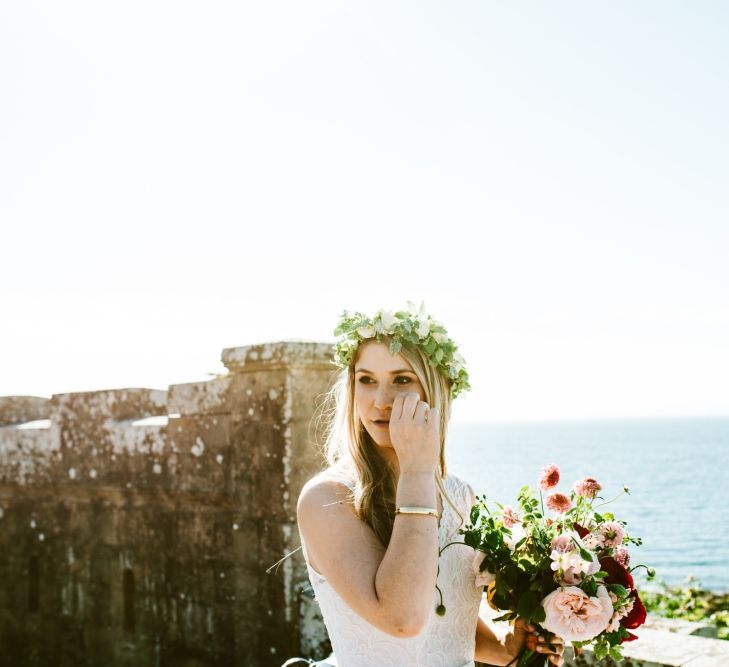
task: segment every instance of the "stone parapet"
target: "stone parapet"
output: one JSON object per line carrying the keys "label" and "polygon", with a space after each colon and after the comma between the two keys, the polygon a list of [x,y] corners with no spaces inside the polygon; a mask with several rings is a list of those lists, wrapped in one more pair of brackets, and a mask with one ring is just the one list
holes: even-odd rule
{"label": "stone parapet", "polygon": [[[58,454],[53,457],[50,475],[56,483],[101,485],[110,484],[125,488],[140,487],[160,483],[159,468],[164,462],[167,452],[165,435],[167,414],[166,401],[167,391],[141,388],[129,388],[53,395],[51,401],[50,431],[52,439],[58,442]],[[160,418],[157,424],[145,424],[144,420],[152,417]]]}
{"label": "stone parapet", "polygon": [[251,667],[276,667],[304,645],[322,652],[328,647],[320,615],[301,591],[309,583],[303,558],[298,552],[267,574],[272,565],[299,547],[295,505],[302,485],[325,465],[311,420],[336,374],[329,343],[278,342],[224,350],[223,358],[230,373],[207,381],[173,385],[166,391],[138,388],[54,395],[50,400],[31,397],[0,397],[0,553],[0,578],[7,583],[0,591],[0,644],[16,665],[42,665],[62,654],[68,664],[158,666],[183,664],[196,655],[196,665],[230,664]]}
{"label": "stone parapet", "polygon": [[6,396],[0,398],[0,427],[10,425],[46,419],[50,416],[50,399],[42,397],[28,396]]}
{"label": "stone parapet", "polygon": [[332,344],[303,341],[280,341],[223,349],[221,356],[222,363],[231,372],[242,372],[261,369],[285,368],[289,369],[299,367],[311,369],[318,368],[325,370],[334,370]]}

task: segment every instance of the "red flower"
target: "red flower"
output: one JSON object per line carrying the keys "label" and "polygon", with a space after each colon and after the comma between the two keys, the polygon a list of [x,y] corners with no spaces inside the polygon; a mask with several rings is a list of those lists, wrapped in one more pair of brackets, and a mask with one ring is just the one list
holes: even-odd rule
{"label": "red flower", "polygon": [[629,614],[622,619],[621,618],[621,623],[626,629],[635,629],[646,622],[646,610],[644,605],[639,597],[637,590],[632,590],[630,596],[634,601],[633,607]]}
{"label": "red flower", "polygon": [[579,537],[582,538],[586,536],[590,531],[587,529],[576,523],[574,523],[573,526],[574,530],[578,533]]}
{"label": "red flower", "polygon": [[621,639],[620,644],[625,643],[623,642],[633,641],[639,638],[638,637],[638,636],[632,633],[628,633],[628,637]]}
{"label": "red flower", "polygon": [[632,576],[628,570],[611,556],[607,556],[599,560],[601,569],[609,574],[605,579],[606,583],[614,584],[618,584],[632,591],[634,588],[634,581]]}

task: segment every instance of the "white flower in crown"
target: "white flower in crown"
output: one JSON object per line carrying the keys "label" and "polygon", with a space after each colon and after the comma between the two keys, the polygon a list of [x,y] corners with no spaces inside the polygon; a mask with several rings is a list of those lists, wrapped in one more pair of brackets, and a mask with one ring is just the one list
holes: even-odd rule
{"label": "white flower in crown", "polygon": [[424,314],[424,302],[421,302],[420,311],[413,301],[407,301],[407,309],[410,314],[415,315]]}
{"label": "white flower in crown", "polygon": [[383,327],[383,333],[388,334],[392,333],[395,326],[399,321],[394,312],[390,310],[385,310],[381,309],[378,313],[376,317],[379,317]]}
{"label": "white flower in crown", "polygon": [[418,322],[418,324],[415,330],[419,337],[423,338],[427,337],[430,331],[430,324],[427,320],[423,320]]}
{"label": "white flower in crown", "polygon": [[363,338],[370,338],[375,336],[375,326],[363,326],[357,328],[357,333]]}

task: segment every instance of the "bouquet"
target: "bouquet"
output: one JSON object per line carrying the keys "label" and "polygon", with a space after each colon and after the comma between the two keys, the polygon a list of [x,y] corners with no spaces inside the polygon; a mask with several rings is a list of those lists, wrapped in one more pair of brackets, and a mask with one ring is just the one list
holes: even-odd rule
{"label": "bouquet", "polygon": [[[617,660],[622,660],[622,643],[638,638],[631,631],[646,622],[646,611],[635,586],[631,572],[640,567],[646,567],[649,580],[656,573],[643,564],[629,569],[630,557],[628,545],[641,545],[641,539],[627,535],[625,521],[616,520],[613,514],[598,510],[608,503],[598,494],[603,488],[594,478],[586,478],[576,483],[569,495],[556,490],[560,475],[558,467],[552,464],[544,468],[539,479],[539,500],[528,486],[522,487],[518,499],[519,509],[495,503],[499,510],[490,510],[485,496],[478,496],[469,516],[470,524],[460,530],[466,544],[477,550],[473,565],[477,585],[484,585],[490,607],[506,612],[493,620],[512,621],[519,617],[571,643],[577,653],[586,645],[592,644],[595,656],[599,660],[607,656]],[[540,664],[545,658],[526,648],[518,657],[517,667]],[[552,516],[546,516],[545,505]]]}

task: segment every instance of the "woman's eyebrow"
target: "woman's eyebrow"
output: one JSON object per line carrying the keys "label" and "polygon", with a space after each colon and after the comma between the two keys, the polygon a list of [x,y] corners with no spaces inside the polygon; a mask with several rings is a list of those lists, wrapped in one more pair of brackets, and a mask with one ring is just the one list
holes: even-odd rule
{"label": "woman's eyebrow", "polygon": [[[398,369],[396,370],[390,371],[390,374],[407,373],[413,373],[415,372],[409,369]],[[375,374],[373,372],[366,369],[359,369],[355,371],[355,374],[358,373],[362,372],[371,374]]]}

